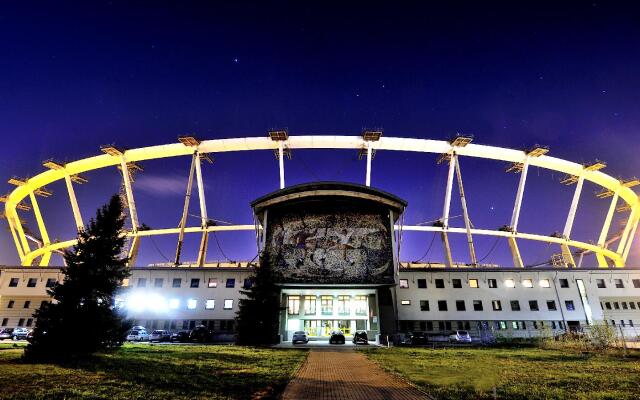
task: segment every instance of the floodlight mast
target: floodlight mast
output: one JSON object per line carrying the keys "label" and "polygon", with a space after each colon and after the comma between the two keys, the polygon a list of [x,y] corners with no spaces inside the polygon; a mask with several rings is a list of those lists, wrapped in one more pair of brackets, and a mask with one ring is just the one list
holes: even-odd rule
{"label": "floodlight mast", "polygon": [[383,133],[382,129],[377,130],[363,130],[362,137],[365,144],[367,154],[365,184],[367,186],[371,186],[371,166],[372,162],[373,152],[372,142],[376,142],[379,141]]}

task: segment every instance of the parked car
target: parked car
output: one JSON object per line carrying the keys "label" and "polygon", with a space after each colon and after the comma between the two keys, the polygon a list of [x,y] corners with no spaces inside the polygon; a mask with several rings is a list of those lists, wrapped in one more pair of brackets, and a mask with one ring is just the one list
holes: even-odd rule
{"label": "parked car", "polygon": [[305,344],[309,342],[306,332],[302,331],[295,331],[292,338],[292,344],[300,343],[304,343]]}
{"label": "parked car", "polygon": [[162,342],[169,341],[171,338],[171,334],[169,331],[165,330],[154,330],[149,336],[149,341],[152,342]]}
{"label": "parked car", "polygon": [[13,328],[3,328],[5,329],[0,329],[0,340],[11,339],[12,339],[13,335]]}
{"label": "parked car", "polygon": [[472,341],[471,337],[468,331],[464,330],[459,330],[452,332],[449,337],[449,342],[454,343],[471,343]]}
{"label": "parked car", "polygon": [[179,331],[172,334],[171,333],[170,340],[172,342],[179,342],[183,343],[189,341],[190,333],[189,331]]}
{"label": "parked car", "polygon": [[368,339],[367,332],[363,330],[355,331],[352,342],[357,345],[360,344],[368,345],[369,344]]}
{"label": "parked car", "polygon": [[190,341],[203,343],[211,341],[212,336],[212,332],[206,327],[202,325],[196,327],[190,332],[189,339]]}
{"label": "parked car", "polygon": [[405,344],[412,345],[424,345],[428,343],[428,336],[423,332],[412,332],[409,336],[405,341]]}
{"label": "parked car", "polygon": [[329,341],[330,344],[345,344],[345,337],[342,331],[332,331],[331,334]]}
{"label": "parked car", "polygon": [[29,329],[25,328],[15,328],[12,333],[12,336],[13,340],[26,340],[27,336],[29,332]]}
{"label": "parked car", "polygon": [[126,337],[127,342],[128,341],[137,341],[139,342],[144,341],[148,341],[149,339],[149,335],[146,330],[142,329],[131,329]]}

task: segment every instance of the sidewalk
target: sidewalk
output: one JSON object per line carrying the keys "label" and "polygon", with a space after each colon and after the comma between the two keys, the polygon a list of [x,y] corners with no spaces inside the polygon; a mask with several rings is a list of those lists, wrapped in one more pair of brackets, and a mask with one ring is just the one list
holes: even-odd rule
{"label": "sidewalk", "polygon": [[287,387],[283,395],[283,400],[339,400],[343,399],[354,400],[406,400],[429,399],[427,395],[400,379],[384,371],[376,364],[368,359],[361,353],[351,350],[338,350],[317,348],[310,351],[307,359],[297,374]]}

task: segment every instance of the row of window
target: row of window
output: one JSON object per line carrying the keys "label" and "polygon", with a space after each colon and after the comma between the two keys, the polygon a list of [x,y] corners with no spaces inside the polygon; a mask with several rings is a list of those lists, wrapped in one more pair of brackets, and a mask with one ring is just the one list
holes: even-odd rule
{"label": "row of window", "polygon": [[[367,315],[368,309],[368,296],[364,295],[358,295],[354,296],[346,295],[339,295],[337,298],[337,313],[340,315],[351,315],[352,307],[356,315]],[[312,295],[302,296],[293,295],[288,297],[288,315],[300,315],[300,303],[303,298],[303,307],[305,315],[317,315],[317,296]],[[333,315],[334,311],[334,296],[330,295],[324,295],[320,297],[320,305],[321,315]]]}
{"label": "row of window", "polygon": [[[564,321],[474,321],[474,328],[480,331],[487,330],[506,330],[510,329],[514,330],[539,329],[545,329],[546,326],[552,329],[564,329]],[[424,331],[450,331],[454,328],[460,330],[472,330],[470,321],[412,321],[400,320],[400,330],[405,332],[417,330]],[[629,321],[632,327],[633,321]]]}
{"label": "row of window", "polygon": [[[534,288],[534,283],[533,279],[523,279],[521,282],[522,287],[529,288]],[[480,288],[479,279],[468,279],[468,286],[471,288]],[[540,279],[537,284],[543,288],[550,288],[551,284],[549,279]],[[451,279],[451,288],[462,288],[462,279]],[[427,288],[427,279],[421,278],[416,280],[418,288],[425,289]],[[504,282],[504,287],[513,288],[517,285],[515,279],[506,279]],[[409,279],[399,279],[399,286],[401,289],[405,289],[409,288]],[[445,279],[434,279],[435,288],[445,288]],[[498,283],[497,279],[487,279],[487,287],[492,288],[498,288]],[[614,279],[614,284],[616,288],[625,288],[624,283],[622,279]],[[569,288],[569,283],[568,279],[558,279],[561,288]],[[596,284],[598,288],[606,288],[606,284],[604,279],[596,279]],[[636,288],[640,288],[640,279],[632,279],[633,287]]]}
{"label": "row of window", "polygon": [[[14,308],[16,304],[15,300],[9,300],[7,304],[7,308],[9,309]],[[26,300],[23,304],[23,308],[26,309],[30,308],[32,303],[30,300]],[[47,303],[46,299],[41,302],[41,306],[45,303]]]}
{"label": "row of window", "polygon": [[[33,288],[37,286],[38,278],[28,278],[26,287]],[[10,277],[9,286],[10,287],[18,287],[21,278],[15,277],[11,278]],[[57,279],[53,278],[48,278],[46,282],[45,287],[50,288],[52,287],[57,283]]]}
{"label": "row of window", "polygon": [[[23,318],[19,318],[17,326],[20,327],[30,327],[33,325],[34,319],[32,318],[26,318],[28,319]],[[0,326],[5,327],[8,325],[9,319],[7,318],[3,318],[1,323]]]}
{"label": "row of window", "polygon": [[[614,279],[613,282],[616,288],[625,288],[624,283],[622,279]],[[604,279],[596,279],[596,284],[597,288],[605,288],[607,287]],[[640,288],[640,279],[632,279],[633,287],[636,288]]]}
{"label": "row of window", "polygon": [[[472,300],[472,306],[474,311],[483,311],[484,308],[482,300]],[[466,302],[463,300],[455,300],[456,311],[467,311]],[[541,311],[537,300],[528,300],[529,311]],[[503,311],[502,303],[500,300],[492,300],[491,303],[493,311]],[[448,311],[448,304],[447,300],[438,300],[437,303],[438,307],[438,311]],[[555,300],[546,300],[547,311],[557,311],[557,306]],[[420,300],[420,311],[430,311],[430,305],[429,300]],[[511,300],[510,303],[511,311],[521,311],[520,301],[516,300]],[[575,310],[575,306],[573,300],[565,300],[565,308],[569,311]],[[401,305],[406,306],[411,306],[411,300],[401,300]]]}
{"label": "row of window", "polygon": [[135,320],[134,325],[146,326],[145,322],[151,326],[147,329],[153,330],[157,329],[172,330],[183,329],[181,330],[193,329],[197,326],[205,326],[212,330],[221,331],[233,331],[235,326],[235,321],[231,319],[229,320],[151,320],[147,321],[141,320]]}
{"label": "row of window", "polygon": [[[181,303],[180,299],[173,298],[168,300],[167,305],[169,309],[176,310],[181,308]],[[190,310],[194,310],[198,308],[198,299],[187,299],[186,304],[186,309]],[[204,309],[209,310],[214,310],[216,305],[215,299],[206,299],[204,302]],[[224,299],[223,304],[223,310],[233,310],[233,299]],[[124,306],[124,302],[120,301],[121,303],[116,305],[120,307]]]}
{"label": "row of window", "polygon": [[620,310],[621,309],[626,310],[630,309],[632,310],[636,310],[636,304],[638,309],[640,310],[640,301],[636,302],[631,301],[627,302],[626,301],[618,302],[610,302],[608,301],[603,303],[602,301],[600,304],[602,309],[612,310],[612,309],[616,310]]}
{"label": "row of window", "polygon": [[[164,285],[164,278],[154,278],[152,287],[157,288],[162,288]],[[207,284],[207,288],[218,288],[218,278],[209,278]],[[182,278],[173,278],[171,284],[171,288],[178,288],[182,287]],[[236,284],[236,278],[227,278],[225,282],[225,288],[234,288]],[[147,278],[138,278],[136,287],[142,288],[147,287],[148,282]],[[199,288],[201,279],[197,278],[192,278],[190,281],[190,288]],[[248,289],[251,287],[252,283],[250,278],[244,279],[243,288]],[[123,286],[129,286],[129,280],[125,279],[123,282]]]}

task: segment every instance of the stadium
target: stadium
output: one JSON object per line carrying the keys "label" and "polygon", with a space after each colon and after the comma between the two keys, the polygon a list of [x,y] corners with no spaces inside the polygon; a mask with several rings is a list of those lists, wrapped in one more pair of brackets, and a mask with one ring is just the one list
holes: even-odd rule
{"label": "stadium", "polygon": [[[75,234],[86,224],[75,191],[77,186],[97,184],[83,176],[91,171],[117,168],[121,175],[121,194],[127,209],[130,278],[124,282],[118,301],[135,323],[151,329],[184,330],[203,324],[218,334],[220,340],[232,340],[240,292],[250,287],[253,270],[260,267],[256,257],[242,261],[207,258],[210,241],[234,232],[248,232],[255,241],[256,254],[268,257],[276,272],[282,299],[280,334],[283,341],[290,341],[294,331],[305,330],[313,340],[328,340],[330,332],[339,328],[348,338],[357,330],[366,330],[370,338],[400,337],[417,330],[435,337],[445,337],[453,330],[468,330],[474,338],[525,337],[582,330],[600,322],[615,325],[625,337],[637,337],[634,324],[640,322],[640,270],[627,265],[640,217],[640,201],[632,189],[640,180],[616,178],[603,172],[605,162],[577,163],[550,156],[546,147],[536,146],[522,150],[474,144],[472,137],[458,136],[448,141],[382,136],[382,131],[370,130],[356,136],[289,136],[285,130],[274,130],[264,137],[200,140],[193,136],[181,136],[177,143],[125,150],[114,146],[103,146],[100,155],[66,163],[50,160],[43,162],[46,171],[29,178],[10,178],[16,188],[2,199],[5,203],[5,215],[21,264],[0,268],[0,319],[2,327],[33,327],[33,311],[49,299],[46,289],[62,278],[62,252],[75,244]],[[278,168],[279,190],[254,193],[252,203],[237,205],[251,208],[250,222],[245,224],[226,224],[209,218],[202,165],[223,153],[249,154],[274,152]],[[388,152],[405,153],[409,157],[435,157],[436,162],[423,168],[441,168],[445,177],[442,189],[444,196],[422,215],[438,215],[434,220],[409,225],[404,218],[413,205],[404,199],[406,193],[390,193],[371,185],[375,155]],[[140,163],[160,162],[171,157],[189,159],[189,170],[185,170],[183,208],[174,212],[180,217],[178,226],[149,227],[140,222],[138,213],[146,204],[136,201],[135,173],[142,170]],[[513,200],[508,224],[496,219],[492,227],[475,227],[474,199],[466,196],[464,181],[479,179],[472,168],[461,170],[474,160],[493,163],[497,171],[514,176],[515,185],[504,190]],[[567,211],[562,231],[546,233],[524,231],[520,224],[526,190],[531,170],[556,173],[555,184],[571,192],[569,203],[554,202],[550,207]],[[314,181],[286,186],[285,165],[300,151],[320,151],[349,151],[363,161],[362,182]],[[38,199],[50,197],[69,204],[74,227],[63,240],[52,240]],[[159,237],[172,238],[176,250],[170,260],[141,264],[136,261],[141,243]],[[574,227],[582,202],[599,200],[604,213],[582,216],[596,236],[588,239],[576,238]],[[421,240],[425,256],[409,258],[404,251],[412,240]],[[547,260],[528,259],[531,246],[542,246],[551,253]],[[188,216],[193,194],[198,197],[198,225],[190,225]],[[185,255],[185,237],[197,237],[197,254]],[[507,254],[496,263],[484,262],[502,244]],[[63,182],[67,193],[54,195],[48,186]],[[34,219],[37,229],[30,231],[25,215]],[[437,248],[442,259],[424,259]],[[460,215],[452,215],[452,208],[460,209]]]}

